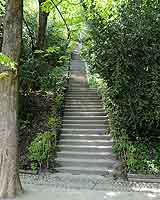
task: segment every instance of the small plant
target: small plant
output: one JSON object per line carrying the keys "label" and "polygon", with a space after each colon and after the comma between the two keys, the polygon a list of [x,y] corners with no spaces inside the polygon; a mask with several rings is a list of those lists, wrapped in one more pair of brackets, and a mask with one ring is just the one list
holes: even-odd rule
{"label": "small plant", "polygon": [[55,128],[61,128],[62,125],[60,117],[55,116],[53,117],[49,117],[48,120],[48,125],[49,127],[55,129],[53,128],[57,129]]}
{"label": "small plant", "polygon": [[56,110],[56,112],[59,112],[64,102],[64,94],[60,94],[62,95],[57,95],[54,99],[54,106]]}
{"label": "small plant", "polygon": [[160,144],[157,144],[155,148],[155,155],[156,153],[155,160],[155,164],[159,172],[160,172]]}
{"label": "small plant", "polygon": [[34,163],[38,162],[41,170],[45,168],[45,169],[47,168],[48,170],[48,165],[50,153],[55,149],[56,145],[56,133],[46,132],[43,133],[39,133],[37,136],[30,145],[28,149],[29,150],[28,155],[28,157],[32,162],[33,163],[31,167],[33,171],[34,170],[37,170],[38,166],[38,165]]}
{"label": "small plant", "polygon": [[149,149],[147,144],[139,143],[141,142],[136,142],[131,144],[130,144],[127,150],[127,155],[128,159],[127,160],[127,164],[129,171],[136,172],[144,173],[145,174],[149,172],[149,168],[147,160],[148,162],[150,159],[150,154]]}

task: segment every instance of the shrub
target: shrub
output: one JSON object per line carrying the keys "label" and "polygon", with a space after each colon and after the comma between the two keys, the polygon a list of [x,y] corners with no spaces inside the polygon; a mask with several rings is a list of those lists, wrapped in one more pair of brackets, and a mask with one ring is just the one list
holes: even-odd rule
{"label": "shrub", "polygon": [[33,170],[37,169],[37,165],[35,165],[36,161],[39,163],[41,169],[45,167],[48,168],[48,164],[50,153],[55,149],[56,145],[56,133],[46,132],[42,133],[39,133],[34,140],[33,140],[28,149],[29,150],[28,157],[32,162],[33,163],[32,168]]}
{"label": "shrub", "polygon": [[57,128],[61,128],[62,125],[60,117],[56,116],[54,117],[49,117],[48,122],[48,124],[49,128],[56,129]]}
{"label": "shrub", "polygon": [[53,102],[55,109],[56,113],[60,112],[61,109],[64,102],[64,93],[58,95],[54,98],[54,102]]}
{"label": "shrub", "polygon": [[[160,45],[160,34],[159,30],[160,22],[160,3],[156,1],[141,0],[143,1],[129,0],[131,1],[122,1],[109,10],[109,14],[102,13],[95,9],[91,11],[92,17],[89,22],[89,35],[86,39],[86,49],[83,51],[87,52],[86,56],[91,66],[91,73],[98,73],[103,80],[106,87],[105,95],[106,97],[106,106],[109,113],[110,125],[111,131],[116,141],[121,140],[125,133],[130,141],[137,141],[137,138],[145,138],[152,128],[160,128],[160,85],[160,61],[159,51]],[[140,170],[138,162],[142,158],[138,157],[136,162],[134,158],[134,163],[128,160],[126,163],[129,169],[134,168],[138,165],[136,170]],[[138,155],[138,149],[128,155],[135,158],[133,155]],[[134,148],[131,150],[138,148],[142,149],[140,144],[135,143]],[[142,169],[146,167],[146,163],[142,165]]]}

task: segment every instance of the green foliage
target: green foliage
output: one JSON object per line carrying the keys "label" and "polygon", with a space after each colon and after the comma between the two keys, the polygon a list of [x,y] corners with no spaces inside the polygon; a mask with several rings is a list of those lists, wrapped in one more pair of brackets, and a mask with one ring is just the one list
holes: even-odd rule
{"label": "green foliage", "polygon": [[54,102],[53,102],[56,112],[56,113],[60,112],[61,109],[63,104],[64,104],[64,94],[62,93],[63,94],[59,94],[54,98]]}
{"label": "green foliage", "polygon": [[5,13],[5,4],[6,4],[5,0],[1,0],[0,3],[0,16],[3,16]]}
{"label": "green foliage", "polygon": [[117,140],[113,147],[113,150],[116,155],[118,155],[119,159],[122,159],[122,162],[125,168],[127,165],[127,171],[130,172],[134,173],[151,174],[159,174],[160,172],[160,164],[159,160],[160,156],[160,150],[159,152],[160,147],[158,144],[154,145],[154,149],[152,145],[152,144],[149,140],[145,139],[143,139],[143,140],[139,138],[139,140],[133,142],[129,141],[127,136],[124,136]]}
{"label": "green foliage", "polygon": [[40,78],[40,84],[42,89],[45,90],[52,90],[56,93],[59,93],[65,89],[66,85],[65,86],[66,82],[65,75],[67,71],[67,67],[63,66],[65,67],[57,67],[53,69],[49,70],[48,71],[45,76],[41,77]]}
{"label": "green foliage", "polygon": [[47,0],[41,4],[41,7],[44,12],[49,13],[53,7],[52,5],[52,1],[51,0]]}
{"label": "green foliage", "polygon": [[[55,150],[56,144],[56,133],[46,132],[44,133],[39,133],[35,139],[33,140],[28,149],[29,151],[28,155],[29,159],[35,163],[35,161],[39,161],[37,162],[41,165],[39,166],[46,165],[48,164],[48,162],[50,154],[51,153],[54,148]],[[32,166],[34,171],[35,170],[37,166],[36,167],[34,163]]]}
{"label": "green foliage", "polygon": [[9,77],[9,74],[6,72],[2,72],[4,73],[0,73],[0,80],[4,80]]}
{"label": "green foliage", "polygon": [[53,24],[54,18],[50,19],[49,17],[45,49],[43,50],[36,50],[36,41],[38,25],[38,12],[35,10],[39,8],[35,2],[32,8],[31,1],[25,2],[25,10],[24,15],[25,21],[23,29],[23,45],[20,72],[20,84],[21,90],[25,93],[29,93],[33,91],[40,90],[46,91],[53,89],[53,87],[56,92],[55,84],[58,87],[63,87],[63,82],[58,80],[61,78],[59,77],[63,75],[62,70],[66,71],[65,64],[69,58],[69,54],[67,53],[66,44],[67,42],[64,35],[57,33],[56,23]]}
{"label": "green foliage", "polygon": [[[48,124],[44,124],[44,130],[52,130],[61,127],[61,120],[59,116],[63,110],[64,94],[67,84],[67,75],[70,63],[69,64],[70,55],[77,42],[77,40],[80,36],[80,32],[84,22],[82,17],[80,4],[75,1],[77,0],[70,0],[64,1],[54,0],[54,3],[58,6],[60,13],[58,11],[51,0],[46,0],[41,6],[42,10],[50,14],[48,16],[47,26],[44,49],[40,50],[36,50],[37,42],[37,32],[39,29],[39,1],[28,0],[24,0],[23,36],[22,51],[19,70],[19,85],[23,103],[20,108],[19,116],[20,130],[26,131],[28,133],[35,133],[34,129],[37,122],[37,111],[41,104],[41,97],[46,96],[49,102],[51,96],[50,94],[54,95],[53,105],[45,107],[51,109],[53,113],[47,114],[52,117],[47,116]],[[41,133],[32,143],[29,151],[30,153],[30,158],[32,161],[36,160],[42,165],[46,161],[48,153],[48,133]],[[37,162],[32,162],[32,168],[37,168]],[[48,110],[43,111],[43,106],[40,112],[44,115]],[[31,113],[32,117],[28,119],[28,113]],[[25,137],[30,141],[30,136],[29,134]],[[32,109],[27,109],[29,104]],[[43,146],[45,146],[46,150],[43,150]],[[67,37],[69,33],[71,37]],[[47,146],[43,144],[47,142]],[[68,25],[69,31],[67,28]],[[35,102],[32,100],[35,99]]]}
{"label": "green foliage", "polygon": [[[94,65],[94,69],[107,81],[109,92],[114,109],[118,111],[119,115],[118,117],[121,122],[121,127],[126,127],[129,135],[135,133],[135,135],[140,134],[146,129],[154,127],[158,127],[160,118],[159,103],[159,79],[160,81],[159,70],[158,52],[159,46],[159,25],[160,21],[158,20],[157,15],[159,12],[158,5],[139,5],[131,0],[129,4],[120,6],[119,17],[111,21],[109,19],[103,24],[95,20],[95,25],[97,28],[97,32],[93,31],[94,45],[92,49],[93,53],[91,56]],[[137,9],[138,5],[142,9]],[[153,18],[156,21],[153,23]],[[141,20],[141,23],[138,21]]]}
{"label": "green foliage", "polygon": [[119,124],[119,121],[116,122],[116,126],[115,127],[114,119],[116,116],[116,111],[113,112],[112,108],[112,104],[109,96],[108,93],[109,90],[106,83],[102,78],[101,80],[98,74],[88,74],[89,76],[89,80],[90,86],[97,87],[98,92],[99,92],[102,97],[104,105],[109,116],[110,121],[110,126],[114,140],[113,151],[116,155],[119,160],[121,160],[123,168],[123,173],[130,172],[134,173],[153,174],[159,174],[160,172],[160,145],[157,143],[159,142],[155,143],[152,142],[152,138],[148,136],[148,137],[143,136],[142,138],[138,137],[135,140],[134,136],[133,138],[129,137],[128,133],[125,128],[124,126],[124,129],[117,128]]}
{"label": "green foliage", "polygon": [[60,117],[54,116],[56,117],[49,117],[48,120],[48,124],[49,128],[56,129],[57,128],[61,128],[62,125]]}
{"label": "green foliage", "polygon": [[[46,52],[37,50],[35,52],[38,56],[36,59],[31,53],[29,56],[21,67],[20,72],[21,76],[20,83],[21,81],[21,86],[25,92],[27,89],[28,93],[31,90],[38,90],[40,89],[45,91],[53,89],[56,91],[60,88],[62,87],[63,90],[64,86],[64,82],[63,77],[66,73],[68,69],[65,64],[66,60],[70,57],[64,56],[65,54],[61,48],[55,47],[57,48],[51,47],[44,51]],[[55,49],[57,49],[56,53]]]}
{"label": "green foliage", "polygon": [[7,56],[1,53],[0,54],[0,64],[5,65],[5,66],[10,68],[15,69],[16,63],[14,60]]}
{"label": "green foliage", "polygon": [[[98,9],[97,5],[90,9],[91,4],[87,5],[86,16],[89,12],[88,28],[89,30],[85,42],[85,47],[83,55],[86,55],[86,58],[91,66],[91,72],[94,74],[99,74],[104,80],[106,91],[102,90],[106,100],[105,104],[109,113],[110,127],[113,135],[119,142],[126,134],[129,140],[136,142],[137,138],[145,137],[150,129],[155,128],[160,128],[160,74],[159,50],[160,46],[160,19],[159,15],[160,11],[160,1],[153,1],[143,0],[141,1],[131,0],[129,1],[112,1],[112,5],[108,12],[104,12],[105,8]],[[149,169],[149,160],[153,160],[139,153],[138,149],[144,149],[144,153],[148,153],[146,147],[142,147],[142,143],[138,144],[133,142],[133,146],[129,147],[128,153],[129,152],[126,163],[129,169],[142,170]],[[144,162],[140,164],[141,156]],[[126,157],[123,155],[124,161]],[[153,149],[156,149],[153,144]]]}
{"label": "green foliage", "polygon": [[1,66],[0,71],[1,72],[0,75],[0,80],[3,80],[9,77],[8,71],[10,71],[10,70],[14,72],[15,70],[16,72],[16,68],[15,65],[16,67],[16,62],[12,61],[14,60],[9,57],[1,53],[0,54],[0,62]]}

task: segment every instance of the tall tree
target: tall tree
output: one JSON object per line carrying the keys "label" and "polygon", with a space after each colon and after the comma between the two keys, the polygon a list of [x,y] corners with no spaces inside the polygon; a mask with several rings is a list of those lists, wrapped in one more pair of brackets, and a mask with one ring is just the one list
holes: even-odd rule
{"label": "tall tree", "polygon": [[[17,87],[18,83],[17,72],[17,68],[12,68],[5,65],[0,65],[0,198],[6,198],[4,197],[10,198],[15,197],[17,193],[22,189],[19,178],[18,171],[18,153],[17,149],[18,145],[17,119],[17,97],[18,91]],[[23,5],[23,0],[7,0],[7,6],[5,19],[4,26],[4,32],[2,50],[3,54],[9,57],[13,60],[18,64],[20,55],[21,48],[22,32],[22,27]]]}
{"label": "tall tree", "polygon": [[47,26],[47,22],[49,13],[43,11],[41,5],[47,0],[39,0],[39,25],[37,39],[37,48],[40,49],[44,49],[45,45],[46,30]]}

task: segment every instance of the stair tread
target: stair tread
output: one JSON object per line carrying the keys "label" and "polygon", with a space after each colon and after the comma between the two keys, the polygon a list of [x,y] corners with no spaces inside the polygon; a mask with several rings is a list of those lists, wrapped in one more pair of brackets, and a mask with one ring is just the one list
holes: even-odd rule
{"label": "stair tread", "polygon": [[73,154],[80,155],[78,154],[85,155],[109,155],[113,153],[109,152],[95,152],[97,151],[93,152],[88,152],[74,151],[75,152],[71,151],[64,151],[64,150],[57,153],[61,154],[65,153],[63,154],[67,153],[65,154],[69,153],[67,154]]}
{"label": "stair tread", "polygon": [[117,160],[107,159],[109,158],[105,159],[83,159],[77,158],[79,159],[75,158],[55,158],[55,161],[63,161],[78,162],[83,162],[94,163],[98,163],[96,162],[101,163],[103,162],[104,163],[115,163],[116,161]]}
{"label": "stair tread", "polygon": [[[86,121],[91,121],[92,122],[98,121],[98,122],[106,122],[107,120],[104,119],[101,120],[101,119],[94,119],[94,116],[93,119],[88,119],[87,117],[86,119],[74,119],[74,118],[70,120],[70,119],[63,119],[63,121],[67,121],[68,122],[68,121],[86,122]],[[87,119],[88,119],[88,120]]]}
{"label": "stair tread", "polygon": [[86,123],[95,122],[100,122],[104,123],[108,121],[106,120],[97,120],[91,119],[93,120],[89,119],[84,120],[78,119],[79,120],[75,119],[71,119],[71,120],[64,119],[63,122],[88,122]]}
{"label": "stair tread", "polygon": [[90,148],[96,148],[94,149],[99,148],[106,148],[107,149],[112,147],[113,146],[109,146],[99,145],[100,146],[96,145],[89,146],[85,145],[72,145],[64,144],[60,144],[56,146],[61,147],[68,147],[81,148],[87,148],[85,147]]}
{"label": "stair tread", "polygon": [[76,170],[80,170],[93,171],[93,170],[96,171],[105,171],[103,172],[108,171],[112,172],[113,170],[106,167],[94,167],[96,166],[88,167],[83,167],[71,166],[73,167],[69,166],[64,166],[66,167],[62,166],[64,167],[56,167],[56,169],[65,169]]}
{"label": "stair tread", "polygon": [[112,137],[109,135],[105,135],[107,134],[102,135],[101,133],[101,135],[97,134],[61,134],[61,136],[72,136],[77,137],[75,136],[80,137],[88,137],[86,136],[91,137],[97,137],[97,138],[102,136],[107,138],[108,137]]}
{"label": "stair tread", "polygon": [[[78,113],[87,113],[85,114],[92,113],[100,113],[107,114],[104,112],[79,112],[81,111],[77,112]],[[66,113],[71,113],[69,112],[68,112]]]}
{"label": "stair tread", "polygon": [[[97,118],[102,118],[106,119],[107,116],[103,115],[105,116],[69,116],[65,115],[65,117],[73,117],[71,118],[75,119],[80,117],[86,119],[84,118],[88,119]],[[67,111],[67,113],[68,113],[68,112]]]}
{"label": "stair tread", "polygon": [[86,112],[96,112],[94,111],[104,112],[104,109],[102,108],[97,108],[91,107],[93,108],[66,108],[65,107],[64,112],[79,112],[77,111],[83,112],[81,111]]}
{"label": "stair tread", "polygon": [[74,101],[78,102],[76,101],[83,102],[92,102],[90,103],[97,102],[101,102],[102,104],[102,100],[100,99],[93,99],[91,100],[87,98],[86,99],[84,98],[78,98],[78,101],[75,97],[75,100],[72,96],[72,98],[65,98],[67,102],[68,101],[72,101],[76,102]]}
{"label": "stair tread", "polygon": [[83,95],[85,96],[79,95],[80,96],[74,95],[67,95],[66,94],[65,99],[90,99],[90,98],[95,99],[99,99],[101,98],[97,95]]}
{"label": "stair tread", "polygon": [[71,74],[69,82],[69,86],[65,97],[65,101],[63,113],[62,128],[59,130],[61,131],[59,143],[57,146],[57,156],[55,159],[57,165],[55,168],[57,171],[65,173],[82,174],[97,174],[102,175],[108,172],[112,172],[112,166],[116,161],[112,151],[112,147],[113,141],[111,135],[108,135],[109,131],[108,115],[105,110],[101,97],[98,93],[97,88],[90,88],[88,82],[86,72],[82,66],[80,61],[79,50],[77,50],[73,57],[71,64]]}
{"label": "stair tread", "polygon": [[107,127],[107,125],[105,124],[94,124],[90,123],[86,124],[77,124],[71,123],[73,124],[67,124],[63,123],[64,126],[74,126],[85,127],[89,126],[96,127],[101,127],[99,126],[103,127]]}
{"label": "stair tread", "polygon": [[104,143],[113,142],[112,138],[111,140],[96,140],[98,139],[94,140],[92,140],[88,139],[90,140],[80,139],[61,139],[61,141],[65,141],[68,142],[66,141],[71,142],[81,142],[79,143],[83,142],[81,143],[86,142],[90,143],[95,142],[99,142],[99,143],[103,142]]}
{"label": "stair tread", "polygon": [[85,115],[89,114],[93,114],[93,118],[94,116],[94,115],[98,114],[102,114],[106,116],[107,117],[105,114],[107,113],[103,112],[91,112],[93,111],[89,112],[70,112],[66,111],[68,112],[64,112],[65,115],[73,113],[76,114],[87,114]]}
{"label": "stair tread", "polygon": [[92,132],[96,131],[94,132],[101,131],[106,131],[106,129],[90,129],[92,128],[86,129],[81,129],[81,130],[73,128],[61,128],[62,131],[77,131],[81,132],[92,131],[90,132],[94,131]]}

